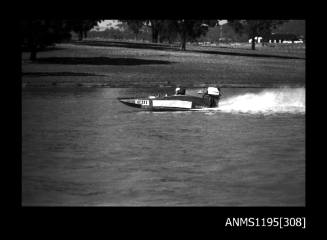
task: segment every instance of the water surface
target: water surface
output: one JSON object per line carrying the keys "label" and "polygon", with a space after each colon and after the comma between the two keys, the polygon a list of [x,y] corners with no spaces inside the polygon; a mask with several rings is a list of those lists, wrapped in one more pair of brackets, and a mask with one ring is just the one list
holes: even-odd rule
{"label": "water surface", "polygon": [[[267,101],[268,106],[275,98],[269,96],[277,90],[251,89],[223,89],[223,94],[225,111],[173,112],[146,112],[123,105],[115,98],[125,96],[146,96],[158,93],[172,93],[172,89],[153,89],[149,90],[108,88],[51,88],[47,89],[26,89],[22,91],[22,205],[81,205],[176,206],[305,206],[305,113],[297,101],[303,97],[293,91],[283,90],[285,94],[277,99],[287,104],[282,110],[273,106],[262,111],[253,107],[253,97],[258,97],[257,102]],[[189,94],[195,94],[199,89],[192,89]],[[298,98],[294,103],[286,102]],[[244,103],[249,103],[244,109]]]}

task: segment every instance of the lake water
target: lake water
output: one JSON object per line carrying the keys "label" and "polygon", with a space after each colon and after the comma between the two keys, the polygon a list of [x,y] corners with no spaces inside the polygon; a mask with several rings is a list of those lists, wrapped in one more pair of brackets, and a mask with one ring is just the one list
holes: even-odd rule
{"label": "lake water", "polygon": [[[116,97],[147,96],[159,93],[172,93],[174,89],[162,89],[76,88],[67,88],[31,89],[22,89],[22,205],[73,206],[116,205],[125,206],[305,206],[305,88],[291,89],[287,88],[277,89],[224,88],[219,109],[190,112],[146,112],[123,105]],[[188,93],[194,95],[200,89],[191,89]]]}

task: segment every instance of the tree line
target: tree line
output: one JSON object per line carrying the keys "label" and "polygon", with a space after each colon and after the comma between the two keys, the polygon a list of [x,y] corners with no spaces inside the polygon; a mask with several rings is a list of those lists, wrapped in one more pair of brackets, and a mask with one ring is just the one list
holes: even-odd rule
{"label": "tree line", "polygon": [[151,28],[152,38],[152,43],[162,43],[163,41],[167,41],[170,43],[172,43],[179,39],[181,43],[181,50],[186,50],[186,41],[192,41],[201,36],[205,35],[208,31],[209,27],[213,27],[218,24],[218,20],[188,20],[182,19],[180,20],[120,20],[123,22],[127,23],[128,27],[137,35],[142,27],[146,26]]}
{"label": "tree line", "polygon": [[46,47],[60,42],[67,41],[71,39],[71,33],[74,32],[78,34],[80,40],[87,36],[87,32],[103,20],[99,19],[96,19],[94,20],[22,20],[20,23],[21,43],[22,47],[26,48],[30,53],[30,60],[36,60],[37,56],[37,52]]}
{"label": "tree line", "polygon": [[[21,44],[30,51],[30,60],[36,60],[38,51],[43,48],[57,43],[70,40],[72,36],[71,32],[75,32],[78,36],[78,40],[82,40],[87,37],[87,32],[97,25],[100,22],[104,19],[95,19],[91,20],[25,20],[21,21]],[[141,29],[146,26],[151,29],[151,38],[153,43],[157,43],[165,41],[172,43],[178,40],[180,41],[180,47],[182,51],[186,51],[186,42],[193,41],[201,36],[205,36],[207,34],[209,27],[213,27],[219,25],[218,20],[192,20],[188,19],[166,20],[157,20],[119,20],[127,25],[129,29],[133,31],[136,36],[140,33]],[[252,41],[251,49],[255,50],[255,37],[259,35],[264,37],[268,36],[277,26],[287,21],[283,20],[233,20],[231,19],[227,21],[238,34],[247,34]]]}
{"label": "tree line", "polygon": [[[162,42],[165,40],[171,43],[179,38],[181,42],[181,50],[186,50],[186,42],[195,40],[199,37],[207,34],[209,27],[213,27],[219,25],[219,20],[123,20],[121,21],[126,22],[130,29],[136,34],[138,34],[140,30],[144,26],[151,26],[152,36],[152,42],[155,43]],[[228,20],[230,26],[240,35],[247,34],[250,39],[252,39],[251,49],[255,51],[255,36],[261,36],[265,39],[268,39],[274,29],[278,26],[288,21],[286,20],[233,20]]]}

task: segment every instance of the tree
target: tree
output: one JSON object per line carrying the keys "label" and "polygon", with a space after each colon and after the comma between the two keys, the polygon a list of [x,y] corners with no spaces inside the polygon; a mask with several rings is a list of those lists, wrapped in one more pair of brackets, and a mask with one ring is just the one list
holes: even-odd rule
{"label": "tree", "polygon": [[26,47],[31,53],[30,60],[36,60],[37,55],[37,51],[45,47],[64,40],[68,40],[71,37],[69,24],[64,20],[22,20],[21,23],[21,41],[22,45]]}
{"label": "tree", "polygon": [[178,38],[178,26],[176,23],[176,21],[168,20],[164,20],[161,22],[161,26],[159,34],[159,42],[161,43],[165,41],[168,41],[169,45],[170,44]]}
{"label": "tree", "polygon": [[151,27],[152,35],[152,42],[154,43],[158,43],[159,38],[159,34],[162,28],[162,24],[163,20],[148,20],[147,19],[146,24]]}
{"label": "tree", "polygon": [[264,39],[272,33],[270,32],[278,26],[278,25],[282,24],[286,21],[284,20],[228,20],[228,21],[233,28],[234,28],[236,32],[240,34],[247,33],[252,42],[251,43],[251,49],[255,51],[255,37],[260,36],[262,36]]}
{"label": "tree", "polygon": [[37,59],[37,52],[43,48],[65,40],[69,40],[71,37],[71,31],[80,31],[80,37],[82,38],[86,36],[86,32],[94,26],[100,20],[22,20],[20,25],[21,29],[21,44],[29,50],[31,54],[29,59],[33,61]]}
{"label": "tree", "polygon": [[100,22],[104,20],[100,19],[97,19],[95,20],[68,20],[68,23],[72,31],[73,31],[78,34],[78,38],[80,42],[81,40],[82,42],[83,38],[87,38],[87,32],[90,30]]}
{"label": "tree", "polygon": [[217,25],[217,20],[146,20],[142,21],[138,20],[122,20],[123,22],[127,22],[128,26],[131,28],[136,35],[144,25],[151,28],[152,36],[152,42],[155,43],[162,42],[167,39],[170,44],[174,40],[179,36],[181,40],[181,49],[184,50],[186,49],[186,40],[193,40],[202,35],[206,34],[209,26],[211,27]]}
{"label": "tree", "polygon": [[129,29],[132,30],[135,35],[135,39],[137,39],[137,37],[145,23],[143,20],[128,20],[124,22],[128,23],[127,24]]}
{"label": "tree", "polygon": [[201,36],[206,34],[209,26],[212,27],[216,25],[217,24],[217,20],[177,20],[177,26],[180,35],[181,41],[181,50],[185,51],[186,49],[186,41],[189,40],[193,40]]}
{"label": "tree", "polygon": [[[152,40],[153,43],[158,43],[161,35],[168,31],[172,31],[173,28],[170,26],[168,29],[168,22],[172,22],[168,20],[159,20],[155,19],[157,20],[121,20],[122,22],[127,24],[130,30],[131,29],[134,33],[134,34],[138,35],[141,29],[145,26],[151,28]],[[163,39],[161,36],[161,40]]]}
{"label": "tree", "polygon": [[155,43],[161,42],[165,39],[171,39],[174,34],[176,34],[176,25],[175,21],[171,20],[159,20],[157,19],[153,20],[150,19],[145,21],[145,25],[151,28],[152,38],[152,42]]}

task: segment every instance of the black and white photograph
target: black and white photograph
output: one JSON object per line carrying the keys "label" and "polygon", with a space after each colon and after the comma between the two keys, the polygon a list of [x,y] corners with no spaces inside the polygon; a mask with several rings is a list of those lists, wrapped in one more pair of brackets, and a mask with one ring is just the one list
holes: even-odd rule
{"label": "black and white photograph", "polygon": [[20,21],[21,80],[21,203],[23,207],[39,206],[90,207],[97,206],[144,207],[306,207],[306,151],[305,147],[306,101],[306,20],[297,19],[168,19],[28,19]]}

